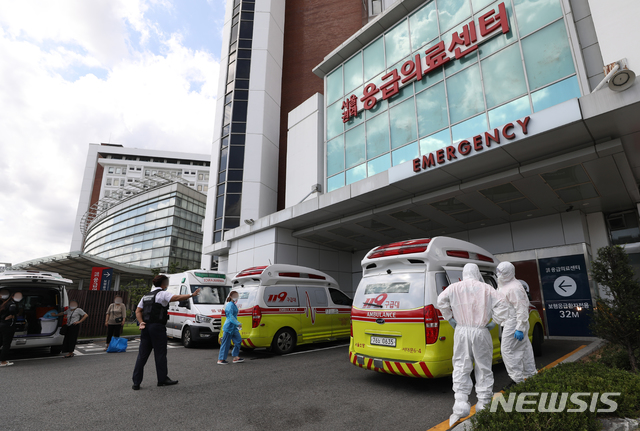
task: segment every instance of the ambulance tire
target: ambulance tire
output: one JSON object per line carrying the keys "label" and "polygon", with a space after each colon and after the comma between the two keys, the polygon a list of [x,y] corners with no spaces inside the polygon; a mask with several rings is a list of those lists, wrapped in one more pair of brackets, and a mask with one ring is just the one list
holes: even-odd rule
{"label": "ambulance tire", "polygon": [[542,342],[543,344],[543,332],[541,326],[537,323],[533,330],[532,341],[532,346],[534,353],[534,357],[541,357],[543,353]]}
{"label": "ambulance tire", "polygon": [[271,347],[272,352],[281,355],[285,354],[290,353],[295,349],[296,343],[296,337],[295,333],[292,329],[288,328],[283,328],[278,331],[274,337],[272,342]]}
{"label": "ambulance tire", "polygon": [[190,348],[194,347],[194,343],[192,335],[191,330],[189,327],[185,327],[182,333],[182,338],[181,336],[182,343],[185,348]]}

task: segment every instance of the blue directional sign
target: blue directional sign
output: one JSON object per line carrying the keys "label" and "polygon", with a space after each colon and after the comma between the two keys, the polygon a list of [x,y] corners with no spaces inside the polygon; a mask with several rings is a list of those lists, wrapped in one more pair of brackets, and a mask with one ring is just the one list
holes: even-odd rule
{"label": "blue directional sign", "polygon": [[113,272],[114,272],[113,268],[105,268],[102,272],[101,277],[101,281],[100,290],[107,291],[111,290],[112,281],[113,277]]}

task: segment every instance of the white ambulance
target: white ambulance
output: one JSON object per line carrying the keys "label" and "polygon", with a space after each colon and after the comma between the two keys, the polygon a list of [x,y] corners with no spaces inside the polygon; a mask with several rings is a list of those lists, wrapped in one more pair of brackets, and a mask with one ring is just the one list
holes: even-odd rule
{"label": "white ambulance", "polygon": [[66,288],[72,284],[72,280],[66,279],[56,273],[43,271],[20,270],[12,270],[0,273],[0,291],[7,290],[10,295],[18,291],[22,293],[23,299],[19,304],[20,311],[16,323],[16,330],[10,349],[36,348],[49,347],[52,354],[58,354],[62,351],[63,336],[59,334],[59,328],[66,323],[66,317],[50,318],[45,317],[49,311],[59,312],[67,309],[69,304]]}
{"label": "white ambulance", "polygon": [[[435,237],[430,239],[416,239],[384,245],[371,250],[362,261],[363,276],[355,294],[352,312],[352,334],[349,357],[350,361],[358,367],[379,372],[413,377],[432,378],[450,375],[453,369],[452,360],[454,331],[436,307],[438,295],[451,284],[461,280],[463,267],[468,263],[477,264],[486,283],[497,289],[495,270],[499,262],[497,258],[477,245],[450,237]],[[532,342],[536,354],[541,355],[543,336],[543,324],[535,306],[530,306],[529,319],[530,327],[528,335]],[[493,363],[501,361],[499,327],[495,327],[491,332],[493,343]]]}
{"label": "white ambulance", "polygon": [[169,303],[169,319],[166,325],[168,337],[180,339],[185,347],[190,347],[199,342],[216,342],[221,326],[221,314],[224,309],[224,303],[230,291],[225,274],[206,270],[192,270],[176,274],[165,274],[169,279],[168,291],[176,295],[190,294],[201,288],[201,293],[197,296],[184,301]]}

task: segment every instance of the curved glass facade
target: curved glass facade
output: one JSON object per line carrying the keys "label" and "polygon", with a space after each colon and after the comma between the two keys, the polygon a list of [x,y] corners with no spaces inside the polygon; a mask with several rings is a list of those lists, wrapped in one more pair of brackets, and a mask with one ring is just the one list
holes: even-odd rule
{"label": "curved glass facade", "polygon": [[[339,66],[326,76],[326,166],[327,192],[387,170],[391,167],[452,144],[474,135],[581,95],[574,61],[560,0],[430,0]],[[485,41],[459,59],[450,56],[450,61],[401,88],[395,95],[377,101],[372,108],[358,109],[357,115],[344,117],[344,108],[353,94],[361,99],[365,89],[373,83],[379,89],[389,84],[381,78],[395,70],[409,70],[413,59],[418,55],[423,59],[426,52],[440,44],[451,49],[450,42],[470,22],[477,23],[488,11],[497,10],[500,4],[504,4],[509,30]]]}
{"label": "curved glass facade", "polygon": [[202,236],[201,227],[205,212],[206,196],[188,189],[181,184],[177,184],[177,191],[175,186],[162,187],[160,196],[149,197],[157,193],[148,192],[137,196],[139,198],[135,204],[121,203],[122,209],[112,209],[113,213],[91,225],[84,243],[84,252],[118,262],[153,268],[167,269],[169,264],[175,262],[181,267],[199,268],[202,248]]}

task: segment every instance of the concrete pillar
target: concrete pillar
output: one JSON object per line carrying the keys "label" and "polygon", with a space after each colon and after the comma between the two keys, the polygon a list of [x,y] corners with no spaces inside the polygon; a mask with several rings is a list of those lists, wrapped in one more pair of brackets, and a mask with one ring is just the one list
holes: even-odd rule
{"label": "concrete pillar", "polygon": [[78,290],[82,290],[83,286],[83,279],[80,279],[78,285]]}
{"label": "concrete pillar", "polygon": [[589,235],[592,259],[597,258],[597,252],[599,248],[610,245],[609,234],[603,212],[599,212],[597,213],[592,213],[587,215],[587,220]]}
{"label": "concrete pillar", "polygon": [[112,290],[115,291],[119,291],[120,283],[120,273],[114,273],[114,277]]}

